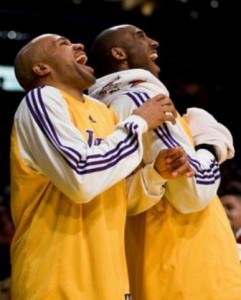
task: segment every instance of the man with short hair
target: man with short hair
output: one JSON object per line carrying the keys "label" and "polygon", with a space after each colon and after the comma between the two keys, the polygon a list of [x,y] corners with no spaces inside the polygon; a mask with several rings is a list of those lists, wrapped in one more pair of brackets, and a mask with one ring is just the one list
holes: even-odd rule
{"label": "man with short hair", "polygon": [[[171,148],[180,144],[188,154],[190,163],[196,172],[194,177],[168,180],[166,184],[166,192],[162,200],[153,207],[141,214],[129,217],[126,228],[126,244],[131,290],[134,300],[218,300],[240,300],[241,290],[241,271],[236,244],[225,213],[220,201],[216,194],[220,181],[219,164],[225,160],[233,157],[234,153],[231,134],[226,127],[219,123],[209,114],[203,110],[190,107],[184,119],[179,116],[175,125],[166,122],[161,126],[143,135],[144,151],[144,162],[149,163],[161,149]],[[127,117],[136,107],[140,107],[152,96],[160,92],[169,97],[169,93],[159,79],[160,67],[154,62],[158,58],[157,49],[159,43],[147,36],[145,32],[138,27],[128,24],[115,26],[102,31],[95,39],[90,56],[97,78],[96,83],[89,88],[89,94],[98,99],[114,110],[120,119]]]}

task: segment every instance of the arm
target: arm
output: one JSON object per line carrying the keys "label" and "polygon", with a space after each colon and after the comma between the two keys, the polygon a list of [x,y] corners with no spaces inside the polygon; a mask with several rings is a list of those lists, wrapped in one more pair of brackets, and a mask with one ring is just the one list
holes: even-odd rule
{"label": "arm", "polygon": [[[112,134],[109,134],[104,140],[102,135],[93,138],[99,142],[89,145],[87,138],[87,132],[93,125],[92,121],[83,120],[82,128],[78,128],[74,125],[69,112],[69,108],[66,101],[57,89],[46,87],[33,90],[26,97],[26,101],[22,102],[15,116],[15,129],[17,133],[20,151],[23,158],[23,162],[29,170],[36,172],[50,179],[57,188],[75,202],[88,202],[96,196],[130,174],[139,164],[143,156],[142,136],[149,126],[156,126],[155,122],[159,123],[163,117],[163,113],[157,113],[154,119],[151,116],[156,113],[158,108],[161,102],[154,100],[147,106],[145,112],[141,114],[139,109],[135,115],[130,116],[124,121],[119,123]],[[107,115],[102,115],[99,121],[102,122],[105,117],[111,122],[106,125],[111,128],[115,125],[113,121],[114,115],[102,104],[95,100],[92,105],[97,105],[99,110]],[[144,120],[141,115],[145,115]],[[79,118],[83,117],[80,113]],[[148,118],[147,111],[150,115]]]}
{"label": "arm", "polygon": [[[218,187],[220,183],[220,176],[219,167],[213,154],[205,149],[195,150],[190,138],[188,135],[188,127],[186,131],[183,122],[180,117],[177,121],[176,125],[172,125],[170,122],[166,122],[163,126],[155,130],[144,135],[144,146],[145,150],[144,157],[146,163],[148,163],[155,158],[159,150],[162,149],[171,148],[179,145],[185,150],[188,155],[190,163],[196,173],[194,177],[188,178],[179,178],[175,180],[169,180],[166,185],[166,191],[165,196],[180,212],[185,213],[195,212],[201,210],[206,207],[211,200],[216,195]],[[135,93],[127,93],[123,95],[117,95],[113,101],[111,107],[117,113],[119,118],[124,118],[134,109],[146,101],[152,94],[149,92]]]}
{"label": "arm", "polygon": [[140,213],[148,209],[157,203],[161,199],[165,192],[165,185],[168,179],[172,179],[184,177],[190,177],[194,176],[195,172],[190,166],[188,158],[184,150],[180,147],[176,147],[174,148],[161,150],[158,155],[153,164],[146,165],[143,163],[134,171],[132,175],[127,177],[128,193],[128,202],[127,209],[128,215],[135,215]]}
{"label": "arm", "polygon": [[188,124],[192,134],[196,148],[206,148],[212,146],[219,164],[223,163],[226,159],[231,159],[234,157],[235,151],[233,143],[233,138],[229,130],[224,125],[220,123],[210,114],[206,111],[202,109],[193,107],[195,108],[189,108],[186,113],[183,117]]}
{"label": "arm", "polygon": [[131,175],[127,177],[127,213],[129,216],[138,214],[148,209],[156,204],[163,196],[165,192],[165,187],[166,179],[162,178],[154,168],[153,164],[148,164],[139,169]]}
{"label": "arm", "polygon": [[144,119],[137,116],[131,116],[124,122],[118,124],[114,133],[110,135],[102,142],[98,145],[89,146],[83,132],[74,126],[69,114],[68,107],[64,99],[60,96],[59,91],[54,89],[45,88],[43,89],[34,90],[35,96],[31,93],[27,95],[27,100],[21,104],[15,116],[15,129],[18,134],[18,141],[21,153],[23,157],[23,162],[29,170],[36,172],[50,179],[57,188],[75,202],[87,202],[120,180],[126,177],[141,161],[143,152],[141,140],[143,134],[147,129],[147,125]]}

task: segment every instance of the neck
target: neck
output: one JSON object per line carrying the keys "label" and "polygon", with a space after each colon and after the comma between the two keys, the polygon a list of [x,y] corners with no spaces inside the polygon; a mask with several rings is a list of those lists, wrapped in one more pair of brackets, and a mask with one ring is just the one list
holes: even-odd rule
{"label": "neck", "polygon": [[82,102],[85,102],[84,95],[84,91],[80,88],[72,87],[61,84],[54,84],[56,85],[51,85],[58,89],[78,100]]}
{"label": "neck", "polygon": [[73,89],[60,89],[64,92],[68,94],[79,101],[84,103],[85,102],[84,95],[83,91],[81,91]]}

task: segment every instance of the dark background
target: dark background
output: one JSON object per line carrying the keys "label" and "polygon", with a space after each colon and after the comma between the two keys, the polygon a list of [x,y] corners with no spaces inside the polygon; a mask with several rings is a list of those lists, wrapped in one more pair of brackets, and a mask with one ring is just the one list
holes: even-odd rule
{"label": "dark background", "polygon": [[[85,45],[87,53],[94,37],[103,29],[110,26],[126,23],[135,25],[145,30],[148,35],[160,42],[159,55],[159,62],[162,70],[161,79],[169,90],[172,99],[180,112],[184,113],[187,107],[194,106],[206,109],[214,115],[218,120],[229,128],[233,135],[236,152],[236,158],[231,162],[239,165],[241,150],[241,139],[239,138],[240,122],[241,117],[238,108],[240,96],[239,89],[240,85],[241,49],[240,43],[241,29],[241,20],[237,0],[149,0],[111,0],[51,0],[31,1],[1,0],[0,7],[0,65],[13,65],[14,58],[17,52],[24,44],[37,35],[44,33],[57,33],[65,36],[74,42],[80,42]],[[0,143],[5,145],[1,155],[8,155],[8,132],[15,109],[22,97],[22,93],[6,92],[0,89],[1,109],[1,138]],[[148,4],[154,10],[148,17],[142,13],[143,6]],[[18,39],[9,38],[11,30],[18,34]],[[131,9],[125,9],[126,3],[136,2]],[[2,180],[6,180],[6,176]]]}

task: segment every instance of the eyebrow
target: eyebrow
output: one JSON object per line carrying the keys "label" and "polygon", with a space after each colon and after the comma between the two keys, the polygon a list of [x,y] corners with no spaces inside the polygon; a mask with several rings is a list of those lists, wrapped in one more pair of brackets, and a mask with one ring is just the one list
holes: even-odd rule
{"label": "eyebrow", "polygon": [[143,30],[139,29],[135,31],[135,33],[136,35],[145,34],[145,32]]}
{"label": "eyebrow", "polygon": [[56,38],[54,42],[57,43],[57,42],[66,41],[70,43],[72,42],[67,38],[62,36],[61,36],[57,38],[57,40]]}

